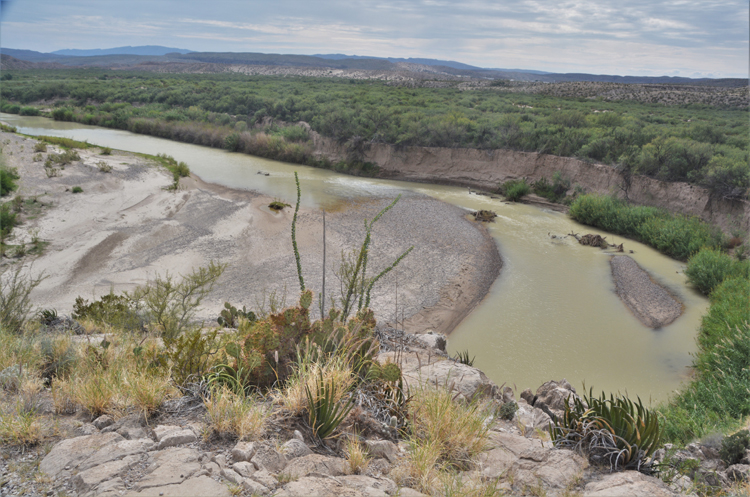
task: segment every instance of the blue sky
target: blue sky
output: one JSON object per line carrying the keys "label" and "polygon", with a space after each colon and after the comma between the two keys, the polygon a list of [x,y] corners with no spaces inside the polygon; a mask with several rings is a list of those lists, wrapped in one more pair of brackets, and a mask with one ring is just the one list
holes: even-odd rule
{"label": "blue sky", "polygon": [[748,0],[474,0],[462,1],[424,0],[289,0],[261,1],[247,0],[181,1],[167,0],[3,0],[0,27],[0,46],[47,52],[67,48],[107,48],[129,45],[161,45],[200,51],[219,51],[309,54],[330,53],[400,57],[421,57],[454,60],[482,67],[518,68],[560,72],[631,75],[675,75],[691,77],[748,77],[749,47]]}

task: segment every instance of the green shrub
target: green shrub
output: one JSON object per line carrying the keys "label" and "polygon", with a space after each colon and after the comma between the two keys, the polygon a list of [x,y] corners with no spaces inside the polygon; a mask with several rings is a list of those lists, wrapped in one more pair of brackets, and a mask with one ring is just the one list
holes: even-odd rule
{"label": "green shrub", "polygon": [[80,155],[76,151],[72,150],[67,150],[59,154],[49,154],[47,159],[50,163],[54,163],[59,164],[63,166],[72,162],[81,160]]}
{"label": "green shrub", "polygon": [[87,319],[100,324],[105,324],[122,329],[132,331],[142,329],[144,323],[142,318],[138,315],[136,304],[131,299],[124,295],[116,295],[110,292],[89,304],[88,301],[79,296],[75,301],[71,317],[76,320]]}
{"label": "green shrub", "polygon": [[662,433],[656,413],[644,407],[639,399],[637,404],[625,397],[610,395],[609,400],[603,392],[600,397],[594,397],[591,392],[582,399],[574,398],[572,406],[566,401],[562,419],[555,420],[550,426],[551,437],[556,447],[587,451],[590,458],[596,462],[607,462],[612,469],[634,469],[641,470],[648,459],[660,445]]}
{"label": "green shrub", "polygon": [[22,268],[20,265],[15,269],[6,269],[10,274],[8,277],[4,272],[0,275],[5,277],[0,279],[0,325],[5,330],[12,333],[21,333],[28,318],[32,306],[30,298],[30,294],[41,282],[46,277],[42,274],[36,277],[26,274],[22,274]]}
{"label": "green shrub", "polygon": [[229,302],[225,302],[224,306],[225,308],[220,312],[220,316],[216,319],[219,325],[225,328],[236,328],[239,324],[239,319],[241,318],[253,322],[256,320],[256,316],[254,312],[248,310],[244,307],[240,310],[233,306]]}
{"label": "green shrub", "polygon": [[217,363],[217,353],[220,349],[221,344],[217,337],[219,331],[215,329],[204,334],[197,328],[178,334],[177,336],[164,336],[165,358],[169,360],[173,379],[177,385],[185,385],[186,383],[199,381],[210,372]]}
{"label": "green shrub", "polygon": [[10,203],[5,203],[0,206],[0,243],[4,243],[4,241],[10,234],[15,226],[20,222],[17,216],[17,213],[12,210]]}
{"label": "green shrub", "polygon": [[0,123],[0,131],[7,132],[15,133],[17,132],[17,128],[12,126],[7,125],[2,123]]}
{"label": "green shrub", "polygon": [[100,155],[111,155],[112,151],[113,150],[109,147],[102,147],[100,151]]}
{"label": "green shrub", "polygon": [[37,153],[47,152],[47,144],[42,141],[35,143],[33,151]]}
{"label": "green shrub", "polygon": [[500,192],[509,200],[515,202],[530,192],[531,188],[524,178],[520,180],[511,180],[504,183],[500,188]]}
{"label": "green shrub", "polygon": [[689,259],[687,267],[685,271],[689,282],[693,285],[702,293],[708,295],[729,276],[742,276],[746,278],[750,277],[748,271],[750,267],[747,262],[737,261],[725,253],[711,248],[706,248],[701,250]]}
{"label": "green shrub", "polygon": [[92,146],[87,142],[83,142],[64,137],[48,136],[41,135],[36,137],[38,139],[48,143],[62,146],[63,148],[72,149],[86,149]]}
{"label": "green shrub", "polygon": [[15,168],[11,168],[0,166],[0,196],[5,196],[17,189],[16,181],[20,178]]}
{"label": "green shrub", "polygon": [[25,106],[19,109],[19,115],[24,116],[38,116],[40,113],[39,109],[33,107],[27,106]]}
{"label": "green shrub", "polygon": [[74,186],[71,191],[75,194],[78,193],[82,193],[83,191],[83,189],[79,186]]}
{"label": "green shrub", "polygon": [[729,465],[738,464],[743,458],[747,450],[750,449],[750,432],[746,429],[726,437],[722,441],[721,448],[719,453],[722,460],[725,464]]}

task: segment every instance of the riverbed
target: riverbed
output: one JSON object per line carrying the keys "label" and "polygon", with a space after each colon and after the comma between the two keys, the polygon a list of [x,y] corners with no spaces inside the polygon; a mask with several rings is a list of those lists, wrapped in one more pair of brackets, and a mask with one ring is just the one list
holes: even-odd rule
{"label": "riverbed", "polygon": [[[574,223],[565,214],[475,194],[463,188],[353,177],[316,169],[119,131],[45,119],[1,114],[0,118],[27,134],[64,136],[118,149],[151,154],[166,153],[185,163],[204,181],[234,188],[254,190],[293,203],[297,194],[292,173],[297,170],[304,188],[303,205],[309,209],[334,210],[371,198],[392,197],[411,190],[469,210],[490,209],[499,215],[488,227],[503,259],[503,269],[484,300],[450,333],[449,348],[452,352],[468,350],[478,367],[499,384],[531,389],[550,379],[567,378],[577,389],[583,383],[597,390],[627,392],[645,399],[663,400],[687,378],[700,317],[707,308],[707,300],[685,284],[684,264],[670,259],[641,244]],[[571,233],[601,233],[610,243],[624,243],[625,252],[684,303],[685,313],[669,326],[655,330],[644,327],[617,297],[611,275],[608,252],[578,244],[573,237],[565,236]],[[397,325],[410,327],[422,315]],[[435,241],[445,244],[447,236]]]}

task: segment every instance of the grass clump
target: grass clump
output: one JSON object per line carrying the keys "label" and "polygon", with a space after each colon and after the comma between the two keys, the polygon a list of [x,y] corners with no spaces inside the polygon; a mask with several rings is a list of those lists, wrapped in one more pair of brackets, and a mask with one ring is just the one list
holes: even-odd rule
{"label": "grass clump", "polygon": [[19,264],[18,268],[7,270],[0,275],[0,327],[7,332],[16,333],[21,333],[24,329],[32,308],[30,294],[42,281],[46,277],[42,274],[36,277],[22,273],[22,268]]}
{"label": "grass clump", "polygon": [[79,186],[74,186],[71,191],[72,191],[73,194],[82,193],[83,191],[83,189]]}
{"label": "grass clump", "polygon": [[50,144],[58,145],[64,148],[69,149],[89,149],[92,145],[87,142],[83,142],[64,137],[46,136],[38,136],[34,138],[36,138]]}
{"label": "grass clump", "polygon": [[602,229],[613,233],[630,237],[653,247],[671,257],[684,261],[704,247],[717,249],[723,246],[723,237],[718,228],[712,227],[698,218],[671,214],[663,210],[652,207],[638,206],[629,206],[622,201],[610,196],[581,195],[571,205],[569,214],[575,221]]}
{"label": "grass clump", "polygon": [[112,153],[112,149],[109,147],[101,147],[100,150],[100,155],[111,155]]}
{"label": "grass clump", "polygon": [[208,397],[204,399],[204,404],[207,410],[207,416],[213,431],[221,436],[235,437],[240,440],[256,440],[260,438],[270,414],[268,409],[261,403],[244,395],[239,395],[225,387],[221,387],[212,391]]}
{"label": "grass clump", "polygon": [[344,446],[344,451],[346,458],[346,462],[349,474],[361,474],[365,472],[371,460],[371,456],[370,456],[366,446],[358,441],[357,439],[352,437],[346,440]]}
{"label": "grass clump", "polygon": [[531,186],[527,183],[525,177],[520,180],[511,180],[504,183],[500,186],[499,191],[502,194],[509,200],[515,202],[519,201],[524,196],[531,192]]}
{"label": "grass clump", "polygon": [[21,399],[17,399],[12,406],[0,410],[0,443],[11,445],[30,446],[35,445],[43,439],[44,433],[43,426],[41,418],[35,409],[29,409]]}
{"label": "grass clump", "polygon": [[8,195],[17,189],[16,181],[20,178],[15,168],[9,168],[4,165],[0,165],[0,196],[6,196]]}
{"label": "grass clump", "polygon": [[42,152],[46,153],[47,151],[47,143],[40,141],[35,144],[33,150],[36,153],[42,153]]}

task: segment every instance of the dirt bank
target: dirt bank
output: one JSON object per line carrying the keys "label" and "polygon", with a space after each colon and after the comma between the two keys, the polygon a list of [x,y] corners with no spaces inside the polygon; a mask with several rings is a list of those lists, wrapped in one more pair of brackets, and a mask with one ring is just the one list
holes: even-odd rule
{"label": "dirt bank", "polygon": [[[42,161],[32,161],[34,140],[3,132],[5,158],[21,175],[19,194],[48,206],[39,213],[22,212],[25,222],[14,230],[13,244],[30,243],[34,234],[50,244],[41,258],[3,259],[2,265],[22,263],[48,276],[32,295],[35,305],[69,314],[77,295],[90,300],[106,293],[131,290],[160,274],[185,274],[211,260],[229,264],[216,289],[205,302],[198,317],[213,321],[225,301],[257,309],[273,293],[291,303],[297,298],[299,288],[290,237],[293,209],[275,212],[267,207],[272,198],[253,192],[227,189],[192,178],[183,180],[179,192],[166,191],[172,176],[137,155],[121,152],[102,157],[97,148],[79,151],[82,160],[65,166],[58,177],[47,177]],[[406,331],[421,332],[428,328],[448,334],[480,301],[499,272],[500,258],[494,243],[484,227],[467,219],[464,210],[421,195],[408,194],[374,226],[368,274],[376,274],[412,245],[414,249],[398,268],[381,280],[373,293],[373,306],[379,319],[395,325],[395,316],[406,319]],[[384,198],[363,202],[350,202],[327,214],[327,301],[340,294],[336,273],[343,251],[360,246],[364,236],[363,219],[370,219],[393,199]],[[322,288],[322,212],[301,208],[297,232],[306,286],[318,293]],[[113,169],[105,174],[97,166],[102,161]],[[83,193],[72,194],[73,186],[81,186]]]}
{"label": "dirt bank", "polygon": [[[626,192],[625,182],[621,174],[611,166],[583,161],[573,158],[501,149],[488,150],[430,147],[397,147],[390,145],[377,143],[367,146],[362,160],[377,164],[380,168],[379,176],[393,179],[467,186],[493,191],[505,180],[524,178],[534,181],[544,178],[550,179],[555,172],[559,172],[573,184],[582,186],[588,193],[613,194],[622,198],[626,197],[636,204],[654,206],[681,213],[698,216],[728,232],[737,228],[750,232],[750,201],[714,199],[708,190],[688,183],[666,182],[642,176],[632,177]],[[344,147],[333,141],[315,134],[314,139],[317,152],[333,160],[340,160],[348,157]]]}

